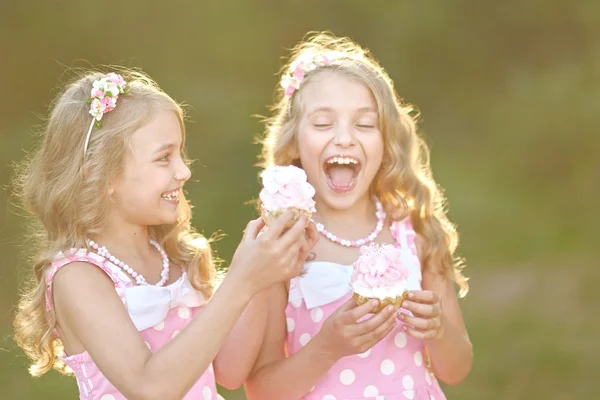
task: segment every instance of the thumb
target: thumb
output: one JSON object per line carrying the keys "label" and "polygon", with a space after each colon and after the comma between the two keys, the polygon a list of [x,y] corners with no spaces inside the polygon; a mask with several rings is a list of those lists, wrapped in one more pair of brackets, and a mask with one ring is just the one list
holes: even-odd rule
{"label": "thumb", "polygon": [[242,240],[245,241],[251,240],[255,240],[265,225],[265,224],[262,218],[257,218],[259,219],[252,220],[247,224]]}
{"label": "thumb", "polygon": [[337,314],[342,314],[353,309],[357,307],[357,303],[352,296],[348,301],[342,304],[334,313]]}

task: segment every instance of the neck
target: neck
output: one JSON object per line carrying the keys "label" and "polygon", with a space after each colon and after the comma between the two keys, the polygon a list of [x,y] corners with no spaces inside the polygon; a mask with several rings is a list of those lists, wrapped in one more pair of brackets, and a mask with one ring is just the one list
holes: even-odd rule
{"label": "neck", "polygon": [[371,197],[367,194],[348,208],[342,209],[333,208],[329,206],[323,201],[317,198],[316,201],[316,209],[318,210],[314,215],[314,220],[323,224],[332,229],[341,228],[349,229],[366,224],[372,225],[376,221],[375,212],[375,206]]}
{"label": "neck", "polygon": [[141,258],[151,250],[149,246],[149,236],[148,227],[127,223],[123,221],[117,221],[109,219],[109,221],[102,231],[97,234],[92,235],[91,239],[103,246],[105,246],[114,254],[130,254],[136,258]]}

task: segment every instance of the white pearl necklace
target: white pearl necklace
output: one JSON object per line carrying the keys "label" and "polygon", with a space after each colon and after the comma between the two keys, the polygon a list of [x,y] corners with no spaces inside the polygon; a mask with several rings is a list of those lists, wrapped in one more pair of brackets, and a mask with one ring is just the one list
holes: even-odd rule
{"label": "white pearl necklace", "polygon": [[[97,254],[107,259],[116,266],[126,272],[132,277],[133,277],[138,285],[149,285],[144,276],[136,272],[128,265],[111,254],[106,247],[100,245],[92,240],[87,240],[90,247],[96,250]],[[164,286],[169,277],[169,260],[167,255],[157,242],[150,238],[149,243],[157,249],[161,255],[163,268],[161,272],[161,280],[154,286]]]}
{"label": "white pearl necklace", "polygon": [[360,247],[368,244],[374,241],[383,229],[386,214],[383,210],[383,206],[379,200],[375,198],[374,200],[376,208],[376,216],[378,220],[376,227],[370,234],[363,238],[354,241],[343,239],[325,229],[324,225],[320,223],[316,223],[317,231],[330,240],[343,246],[348,247]]}

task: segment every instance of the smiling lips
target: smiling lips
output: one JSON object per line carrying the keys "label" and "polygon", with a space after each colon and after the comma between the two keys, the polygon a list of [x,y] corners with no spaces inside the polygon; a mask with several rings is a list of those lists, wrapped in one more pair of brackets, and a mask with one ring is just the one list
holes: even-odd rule
{"label": "smiling lips", "polygon": [[172,191],[163,193],[160,197],[172,203],[178,203],[179,199],[179,196],[180,188],[179,188]]}
{"label": "smiling lips", "polygon": [[327,158],[323,166],[323,170],[327,178],[327,183],[332,190],[337,193],[345,193],[350,191],[356,186],[356,177],[361,169],[361,162],[352,156],[338,155]]}

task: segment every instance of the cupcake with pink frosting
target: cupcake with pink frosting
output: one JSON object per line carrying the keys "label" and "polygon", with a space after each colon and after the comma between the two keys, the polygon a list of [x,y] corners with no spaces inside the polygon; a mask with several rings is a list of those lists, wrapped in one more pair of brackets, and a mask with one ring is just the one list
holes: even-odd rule
{"label": "cupcake with pink frosting", "polygon": [[361,246],[360,255],[353,265],[353,269],[351,277],[351,285],[354,292],[353,296],[357,304],[361,305],[372,299],[379,299],[379,306],[372,312],[377,313],[391,303],[397,311],[408,294],[407,287],[410,271],[404,261],[404,253],[398,248],[389,244],[380,245],[373,243],[368,246]]}
{"label": "cupcake with pink frosting", "polygon": [[267,226],[272,225],[279,215],[289,209],[295,212],[294,221],[298,219],[303,212],[310,218],[313,212],[316,212],[313,198],[315,191],[312,185],[308,183],[306,173],[300,168],[290,165],[288,166],[275,166],[265,169],[261,174],[263,188],[260,193],[261,207],[261,215]]}

